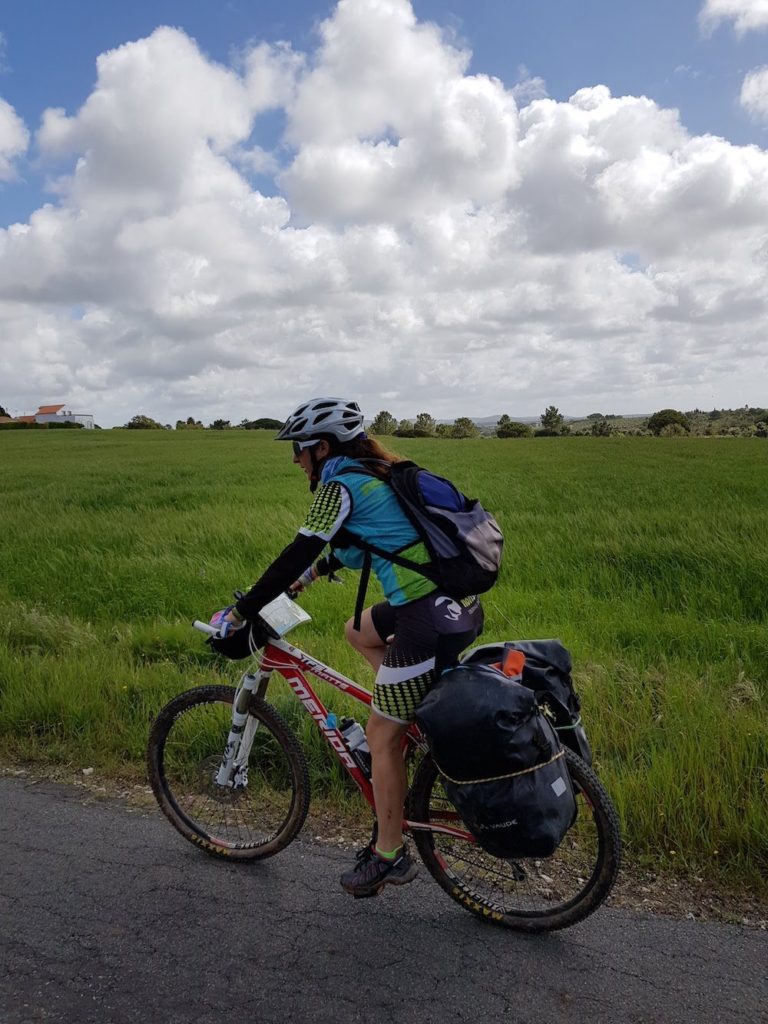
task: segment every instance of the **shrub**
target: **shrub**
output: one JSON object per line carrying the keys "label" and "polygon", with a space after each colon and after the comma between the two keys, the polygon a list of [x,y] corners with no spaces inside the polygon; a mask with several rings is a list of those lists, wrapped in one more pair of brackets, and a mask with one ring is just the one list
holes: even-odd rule
{"label": "shrub", "polygon": [[163,425],[150,417],[141,414],[137,414],[125,424],[125,429],[166,429]]}
{"label": "shrub", "polygon": [[513,421],[507,416],[502,416],[497,425],[496,433],[499,438],[519,438],[532,437],[534,432],[532,426],[517,421]]}
{"label": "shrub", "polygon": [[394,430],[394,436],[399,437],[414,437],[415,435],[413,422],[409,420],[404,419],[399,422],[396,430]]}
{"label": "shrub", "polygon": [[271,418],[259,418],[252,421],[245,419],[238,425],[242,429],[261,429],[278,430],[284,425],[281,421]]}
{"label": "shrub", "polygon": [[[653,414],[648,420],[647,425],[647,429],[656,436],[660,436],[666,427],[676,425],[680,427],[681,431],[672,431],[671,434],[680,433],[689,433],[691,428],[689,419],[686,415],[678,410],[672,409],[664,409]],[[664,436],[670,436],[669,433]]]}
{"label": "shrub", "polygon": [[450,437],[457,439],[478,437],[480,432],[475,423],[469,417],[460,417],[455,420],[450,432]]}
{"label": "shrub", "polygon": [[614,429],[608,421],[606,417],[601,417],[592,420],[590,432],[592,436],[601,437],[611,436],[614,431]]}
{"label": "shrub", "polygon": [[40,423],[14,422],[0,424],[0,429],[7,430],[31,430],[64,429],[84,429],[84,424],[68,421],[59,423],[49,422]]}

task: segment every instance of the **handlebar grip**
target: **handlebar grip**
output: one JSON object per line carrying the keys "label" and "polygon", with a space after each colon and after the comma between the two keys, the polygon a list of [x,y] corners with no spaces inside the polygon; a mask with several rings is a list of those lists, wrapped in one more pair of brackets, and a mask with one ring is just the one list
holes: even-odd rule
{"label": "handlebar grip", "polygon": [[219,629],[207,623],[205,623],[199,620],[193,620],[192,627],[211,636],[219,636]]}

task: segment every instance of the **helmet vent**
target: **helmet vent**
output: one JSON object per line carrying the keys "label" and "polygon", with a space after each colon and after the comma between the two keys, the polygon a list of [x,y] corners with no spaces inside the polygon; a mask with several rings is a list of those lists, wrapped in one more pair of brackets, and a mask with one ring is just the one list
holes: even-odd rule
{"label": "helmet vent", "polygon": [[301,404],[287,420],[277,436],[277,440],[306,440],[314,438],[320,433],[343,443],[359,436],[364,432],[364,419],[357,403],[340,398],[322,397]]}

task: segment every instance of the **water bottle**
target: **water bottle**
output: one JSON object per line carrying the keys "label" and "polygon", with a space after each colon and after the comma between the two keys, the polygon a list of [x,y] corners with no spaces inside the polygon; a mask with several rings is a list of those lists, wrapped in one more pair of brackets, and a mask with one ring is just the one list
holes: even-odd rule
{"label": "water bottle", "polygon": [[358,722],[351,718],[343,718],[340,724],[340,730],[353,759],[366,777],[371,779],[371,755],[364,730]]}

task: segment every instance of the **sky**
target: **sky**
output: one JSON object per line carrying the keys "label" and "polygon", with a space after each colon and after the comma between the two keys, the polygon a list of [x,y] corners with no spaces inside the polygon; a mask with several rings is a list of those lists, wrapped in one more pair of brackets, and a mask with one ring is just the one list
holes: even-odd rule
{"label": "sky", "polygon": [[285,416],[309,396],[332,395],[356,399],[369,417],[385,408],[399,418],[507,415],[531,418],[553,403],[566,415],[768,405],[768,0],[652,0],[621,5],[612,0],[257,0],[135,0],[128,6],[93,0],[7,0],[0,9],[0,404],[14,416],[60,401],[107,428],[142,413],[164,422]]}

